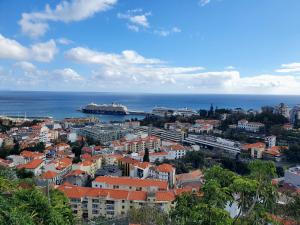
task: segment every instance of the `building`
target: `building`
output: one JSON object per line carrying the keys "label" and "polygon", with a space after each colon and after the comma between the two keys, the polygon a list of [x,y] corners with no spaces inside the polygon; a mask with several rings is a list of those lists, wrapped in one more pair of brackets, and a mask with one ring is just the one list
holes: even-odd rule
{"label": "building", "polygon": [[92,183],[92,187],[95,188],[113,189],[124,190],[128,190],[154,192],[164,190],[168,190],[168,182],[159,180],[149,179],[144,179],[128,177],[120,177],[100,176],[102,177],[97,177]]}
{"label": "building", "polygon": [[275,114],[278,114],[283,116],[288,119],[290,119],[290,112],[289,108],[286,104],[282,103],[281,103],[277,106],[275,106],[274,111]]}
{"label": "building", "polygon": [[300,118],[300,105],[297,105],[293,107],[290,111],[290,120],[291,124],[295,125]]}
{"label": "building", "polygon": [[168,164],[165,163],[155,167],[154,166],[150,168],[149,172],[149,176],[152,178],[161,180],[166,181],[167,181],[170,187],[174,187],[176,180],[175,174],[176,170],[175,169],[172,165]]}
{"label": "building", "polygon": [[138,138],[134,140],[128,141],[123,142],[124,150],[124,151],[129,152],[136,152],[145,151],[146,147],[149,151],[153,151],[159,149],[161,146],[161,142],[160,138],[153,136],[148,136],[144,138]]}
{"label": "building", "polygon": [[125,216],[131,208],[139,208],[142,206],[146,206],[157,207],[163,211],[167,213],[170,211],[173,206],[173,203],[177,195],[189,190],[181,190],[177,189],[173,190],[151,192],[130,190],[105,189],[101,188],[81,187],[68,184],[58,186],[58,189],[64,193],[68,197],[73,213],[80,218],[89,219],[97,217],[101,217],[112,218],[116,217]]}
{"label": "building", "polygon": [[176,186],[179,188],[191,188],[196,191],[198,191],[203,183],[204,181],[204,176],[201,170],[195,170],[188,173],[185,173],[176,175]]}
{"label": "building", "polygon": [[134,164],[131,168],[130,173],[130,177],[135,177],[144,179],[148,177],[149,175],[149,170],[152,166],[152,164],[148,162],[141,162]]}
{"label": "building", "polygon": [[116,140],[118,140],[123,137],[127,134],[133,131],[130,129],[123,127],[118,124],[98,124],[93,126],[88,126],[78,129],[78,134],[82,136],[91,138],[101,143],[105,143],[110,142]]}
{"label": "building", "polygon": [[251,144],[246,144],[243,146],[243,150],[248,151],[250,151],[250,154],[252,158],[256,158],[261,159],[263,156],[263,154],[266,148],[266,144],[262,142],[259,142]]}
{"label": "building", "polygon": [[166,146],[162,147],[163,151],[167,152],[169,156],[168,155],[168,159],[178,159],[184,157],[189,148],[182,145],[175,143],[177,144],[173,144]]}
{"label": "building", "polygon": [[276,146],[276,136],[272,135],[273,136],[268,136],[265,138],[265,142],[266,142],[268,148],[272,148],[272,147]]}
{"label": "building", "polygon": [[39,176],[42,172],[42,169],[45,164],[43,160],[41,159],[34,159],[29,162],[25,164],[22,164],[16,167],[19,169],[24,169],[29,172],[32,172],[35,176]]}
{"label": "building", "polygon": [[63,182],[67,182],[73,185],[78,186],[86,186],[89,180],[89,176],[85,171],[79,170],[73,170],[70,172],[64,177]]}
{"label": "building", "polygon": [[238,124],[237,128],[245,130],[251,132],[257,132],[264,127],[264,124],[257,122],[248,122],[248,121],[244,119],[239,121],[238,120]]}

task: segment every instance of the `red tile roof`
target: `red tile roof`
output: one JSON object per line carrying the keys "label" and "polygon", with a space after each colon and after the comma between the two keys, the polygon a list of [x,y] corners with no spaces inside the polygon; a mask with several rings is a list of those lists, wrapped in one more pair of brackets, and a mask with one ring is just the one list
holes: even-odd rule
{"label": "red tile roof", "polygon": [[43,160],[41,159],[35,159],[26,164],[20,165],[16,168],[22,169],[20,168],[31,169],[35,169],[40,166],[43,162]]}
{"label": "red tile roof", "polygon": [[262,142],[256,142],[258,143],[248,144],[243,145],[243,148],[247,150],[253,148],[265,148],[266,144]]}
{"label": "red tile roof", "polygon": [[175,199],[175,195],[173,191],[159,191],[155,193],[156,202],[157,201],[174,201]]}
{"label": "red tile roof", "polygon": [[44,173],[39,177],[42,179],[51,179],[55,178],[58,174],[56,172],[52,171],[48,171]]}
{"label": "red tile roof", "polygon": [[127,177],[120,177],[104,176],[100,176],[95,179],[95,182],[104,183],[112,185],[124,185],[138,187],[149,187],[153,186],[157,187],[161,190],[167,190],[168,188],[168,183],[165,181],[158,180],[152,179],[143,179]]}
{"label": "red tile roof", "polygon": [[161,172],[170,173],[174,171],[175,171],[175,169],[172,165],[168,164],[164,163],[166,164],[162,164],[158,166],[154,169],[156,169],[156,171]]}

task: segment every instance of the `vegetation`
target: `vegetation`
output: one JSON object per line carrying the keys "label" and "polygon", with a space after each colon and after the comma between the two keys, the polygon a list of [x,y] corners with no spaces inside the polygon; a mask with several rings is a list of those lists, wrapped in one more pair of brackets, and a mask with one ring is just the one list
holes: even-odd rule
{"label": "vegetation", "polygon": [[25,180],[17,178],[12,170],[0,168],[0,224],[13,225],[69,225],[74,224],[74,220],[71,209],[68,204],[68,200],[62,193],[57,190],[51,190],[48,197],[40,190],[36,188],[33,184]]}
{"label": "vegetation", "polygon": [[[275,175],[275,168],[274,163],[258,161],[254,161],[249,164],[250,174],[244,177],[222,168],[218,166],[215,166],[205,171],[206,182],[201,189],[201,195],[197,194],[186,194],[179,197],[176,201],[176,206],[171,214],[172,224],[185,225],[218,224],[222,225],[233,224],[264,224],[268,222],[267,214],[274,211],[276,199],[276,192],[275,187],[271,185],[271,180]],[[235,203],[241,209],[233,218],[225,208]]]}
{"label": "vegetation", "polygon": [[143,158],[143,162],[149,162],[150,161],[149,154],[149,149],[147,148],[145,148],[145,152]]}
{"label": "vegetation", "polygon": [[154,207],[144,206],[142,207],[137,209],[135,208],[131,209],[128,214],[129,219],[130,223],[136,224],[149,225],[164,225],[168,224],[168,214],[164,213],[162,210],[157,207]]}

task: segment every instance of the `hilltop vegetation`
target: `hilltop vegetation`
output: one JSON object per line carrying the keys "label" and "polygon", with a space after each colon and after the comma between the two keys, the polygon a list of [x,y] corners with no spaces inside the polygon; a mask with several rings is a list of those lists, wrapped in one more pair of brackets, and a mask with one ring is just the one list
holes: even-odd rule
{"label": "hilltop vegetation", "polygon": [[74,224],[74,218],[71,209],[68,204],[68,200],[62,193],[57,190],[51,189],[48,196],[40,189],[35,186],[33,181],[29,179],[19,179],[13,170],[0,168],[0,224],[13,225],[69,225]]}

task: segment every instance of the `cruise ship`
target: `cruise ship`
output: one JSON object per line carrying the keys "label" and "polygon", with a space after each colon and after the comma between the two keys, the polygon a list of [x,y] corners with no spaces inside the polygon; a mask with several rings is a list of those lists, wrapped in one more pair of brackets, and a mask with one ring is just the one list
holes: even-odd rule
{"label": "cruise ship", "polygon": [[91,103],[85,106],[86,107],[81,108],[81,110],[83,113],[96,114],[115,115],[126,115],[128,114],[128,110],[126,106],[119,104],[114,103],[110,104],[103,104],[99,105],[94,103]]}

